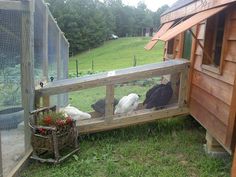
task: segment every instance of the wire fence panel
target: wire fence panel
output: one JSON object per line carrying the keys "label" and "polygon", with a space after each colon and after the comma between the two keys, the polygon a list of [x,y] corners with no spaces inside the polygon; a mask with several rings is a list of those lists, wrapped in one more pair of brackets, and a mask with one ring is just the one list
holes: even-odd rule
{"label": "wire fence panel", "polygon": [[34,20],[35,21],[34,26],[34,72],[35,84],[38,85],[41,80],[42,82],[43,78],[43,60],[45,60],[44,56],[43,55],[43,49],[44,45],[43,41],[44,29],[43,31],[44,23],[43,19],[44,11],[44,10],[39,1],[36,1],[35,7]]}
{"label": "wire fence panel", "polygon": [[21,50],[22,39],[21,41],[23,31],[22,30],[22,25],[21,18],[22,14],[20,11],[6,10],[0,10],[0,123],[1,137],[2,157],[1,157],[3,165],[3,176],[7,175],[16,165],[21,159],[24,155],[25,151],[24,142],[24,126],[23,122],[24,116],[24,112],[22,107],[21,90]]}

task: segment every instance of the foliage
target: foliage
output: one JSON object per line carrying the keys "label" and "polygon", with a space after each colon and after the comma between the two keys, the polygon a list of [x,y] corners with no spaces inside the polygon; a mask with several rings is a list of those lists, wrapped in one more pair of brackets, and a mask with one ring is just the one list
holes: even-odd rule
{"label": "foliage", "polygon": [[142,29],[147,27],[156,28],[160,27],[160,17],[161,13],[165,11],[169,7],[165,5],[155,12],[150,11],[143,2],[140,2],[137,7],[137,8],[129,6],[124,5],[121,0],[107,0],[103,3],[97,0],[53,0],[46,0],[50,4],[49,6],[60,27],[65,34],[68,39],[70,43],[71,54],[75,54],[79,52],[83,51],[100,46],[105,41],[109,38],[112,33],[116,34],[120,37],[135,36],[142,36]]}
{"label": "foliage", "polygon": [[214,158],[205,154],[202,144],[205,140],[205,130],[189,117],[187,118],[178,118],[170,120],[163,120],[148,124],[130,127],[123,129],[115,130],[101,133],[86,135],[80,138],[80,152],[58,166],[43,163],[31,163],[28,169],[22,173],[21,177],[36,177],[40,176],[55,177],[61,176],[65,177],[82,176],[100,177],[105,176],[123,177],[136,176],[152,177],[156,176],[161,177],[182,177],[186,176],[217,177],[226,177],[230,176],[231,157],[228,157],[220,159]]}

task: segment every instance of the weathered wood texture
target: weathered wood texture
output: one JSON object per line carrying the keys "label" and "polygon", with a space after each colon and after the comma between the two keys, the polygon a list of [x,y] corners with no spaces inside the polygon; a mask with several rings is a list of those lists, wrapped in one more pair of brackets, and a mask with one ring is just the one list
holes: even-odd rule
{"label": "weathered wood texture", "polygon": [[205,10],[209,9],[226,4],[233,2],[235,2],[236,0],[207,0],[201,1],[203,0],[197,0],[190,4],[174,11],[164,15],[161,18],[161,23],[164,23],[175,20],[176,19],[186,17],[186,16],[194,14]]}
{"label": "weathered wood texture", "polygon": [[[227,17],[225,28],[225,34],[224,46],[222,62],[222,72],[218,74],[209,70],[202,65],[203,56],[203,52],[201,47],[197,44],[194,57],[194,69],[192,75],[191,89],[190,100],[190,112],[215,138],[230,152],[232,149],[232,144],[233,128],[235,123],[234,118],[236,106],[232,107],[233,102],[235,99],[233,95],[235,95],[235,89],[236,65],[235,61],[236,52],[235,54],[236,41],[233,40],[232,33],[235,33],[236,29],[233,27],[236,21],[234,19],[235,15],[235,10],[231,10],[232,13]],[[205,31],[205,22],[199,24],[199,31],[197,35],[200,42],[204,45]]]}
{"label": "weathered wood texture", "polygon": [[235,177],[236,175],[236,152],[235,154],[236,150],[236,147],[235,147],[233,160],[232,165],[231,173],[231,177]]}
{"label": "weathered wood texture", "polygon": [[112,120],[112,118],[114,111],[114,85],[107,85],[106,88],[106,100],[105,113],[106,121],[108,122]]}
{"label": "weathered wood texture", "polygon": [[3,166],[2,159],[2,153],[1,140],[1,130],[0,132],[0,177],[3,177],[3,167],[2,164]]}
{"label": "weathered wood texture", "polygon": [[37,96],[52,95],[69,92],[76,91],[89,88],[101,86],[105,85],[121,83],[134,80],[138,80],[146,78],[148,78],[156,76],[160,76],[169,74],[182,72],[186,67],[189,63],[187,60],[174,60],[170,61],[169,61],[161,63],[151,64],[124,69],[118,70],[111,72],[107,72],[79,78],[67,79],[65,80],[55,81],[51,83],[48,83],[45,87],[40,89],[36,89],[36,92]]}
{"label": "weathered wood texture", "polygon": [[[22,13],[22,35],[21,56],[21,87],[22,99],[22,103],[24,110],[24,121],[25,125],[28,125],[29,112],[33,110],[34,108],[34,75],[31,73],[34,73],[34,47],[33,49],[34,43],[34,14],[33,16],[34,10],[34,0],[30,1],[26,1],[23,3],[28,3],[30,8],[30,10]],[[30,130],[28,126],[25,126],[25,147],[26,153],[30,148]]]}
{"label": "weathered wood texture", "polygon": [[9,0],[0,0],[0,9],[5,10],[13,10],[26,11],[30,11],[30,8],[28,2],[17,1]]}
{"label": "weathered wood texture", "polygon": [[[190,101],[190,112],[230,153],[234,147],[236,135],[235,121],[236,107],[236,87],[235,89],[236,81],[236,33],[236,10],[235,6],[231,6],[227,11],[226,23],[225,26],[221,65],[219,72],[212,70],[213,67],[203,65],[203,50],[206,33],[206,20],[197,25],[197,32],[195,32],[198,40],[193,40],[191,57],[190,72],[191,75],[189,76],[191,85],[188,97]],[[181,46],[176,46],[176,48],[181,48]],[[176,37],[178,41],[179,36]],[[180,42],[178,45],[182,45]]]}

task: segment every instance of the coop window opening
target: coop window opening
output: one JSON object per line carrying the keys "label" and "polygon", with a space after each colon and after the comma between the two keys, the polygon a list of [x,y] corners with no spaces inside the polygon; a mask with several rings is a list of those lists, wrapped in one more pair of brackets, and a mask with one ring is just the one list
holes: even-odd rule
{"label": "coop window opening", "polygon": [[223,44],[225,36],[226,20],[226,12],[224,11],[218,14],[211,17],[206,21],[205,36],[204,47],[205,53],[203,53],[202,68],[209,71],[219,74],[221,73],[221,68],[223,57],[224,46]]}

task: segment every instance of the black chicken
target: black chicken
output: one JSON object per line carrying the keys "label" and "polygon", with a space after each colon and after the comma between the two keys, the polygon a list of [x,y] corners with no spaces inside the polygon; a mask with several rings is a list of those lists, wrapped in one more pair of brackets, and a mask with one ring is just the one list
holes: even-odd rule
{"label": "black chicken", "polygon": [[[103,99],[98,100],[96,103],[95,103],[90,106],[97,112],[103,114],[105,114],[105,103],[106,105],[105,101],[107,100]],[[116,99],[114,99],[114,106],[113,104],[114,108],[115,108],[115,107],[118,103],[119,101]]]}
{"label": "black chicken", "polygon": [[154,107],[157,108],[161,108],[166,105],[167,105],[171,98],[173,94],[173,90],[171,86],[171,82],[166,83],[168,84],[162,84],[156,85],[149,90],[148,90],[146,94],[146,98],[143,103],[147,107],[145,108],[150,109]]}

